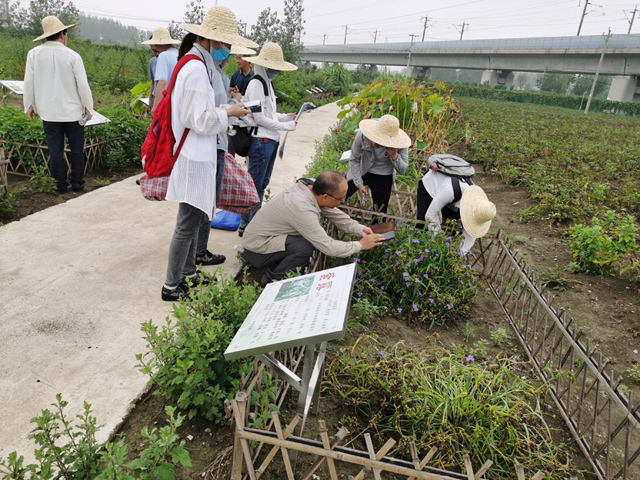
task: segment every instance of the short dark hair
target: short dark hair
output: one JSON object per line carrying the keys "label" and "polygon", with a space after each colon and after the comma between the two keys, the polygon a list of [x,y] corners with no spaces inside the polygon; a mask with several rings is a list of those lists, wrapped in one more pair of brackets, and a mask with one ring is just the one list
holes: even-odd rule
{"label": "short dark hair", "polygon": [[321,173],[316,179],[312,187],[313,191],[317,195],[321,195],[326,194],[331,195],[337,192],[342,184],[342,182],[346,182],[344,175],[334,170],[328,170]]}
{"label": "short dark hair", "polygon": [[47,41],[54,41],[58,39],[62,34],[66,34],[67,33],[67,29],[65,29],[63,30],[47,37],[46,38]]}

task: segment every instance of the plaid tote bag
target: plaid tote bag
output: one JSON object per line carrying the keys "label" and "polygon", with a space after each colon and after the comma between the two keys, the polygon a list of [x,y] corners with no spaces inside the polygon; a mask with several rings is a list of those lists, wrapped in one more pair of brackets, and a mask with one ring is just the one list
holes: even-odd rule
{"label": "plaid tote bag", "polygon": [[145,199],[152,201],[164,201],[166,196],[170,176],[157,177],[155,178],[149,178],[145,172],[140,179],[140,185],[141,191]]}
{"label": "plaid tote bag", "polygon": [[248,213],[254,209],[260,202],[253,180],[250,174],[239,166],[233,157],[227,153],[225,156],[225,165],[219,202],[217,208],[242,215]]}

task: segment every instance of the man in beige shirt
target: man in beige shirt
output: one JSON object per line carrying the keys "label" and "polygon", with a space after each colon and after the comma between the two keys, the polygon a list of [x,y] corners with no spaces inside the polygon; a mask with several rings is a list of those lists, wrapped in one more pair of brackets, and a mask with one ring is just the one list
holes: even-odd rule
{"label": "man in beige shirt", "polygon": [[45,43],[32,49],[28,52],[25,70],[23,99],[25,112],[33,123],[35,114],[42,118],[50,159],[50,172],[56,183],[58,193],[66,193],[68,186],[67,176],[68,170],[64,157],[64,137],[67,137],[71,153],[69,158],[71,166],[70,180],[73,191],[81,191],[84,187],[84,125],[92,117],[93,101],[83,62],[79,54],[67,47],[68,31],[78,24],[64,26],[55,16],[49,16],[42,19],[43,34],[33,41],[46,39]]}
{"label": "man in beige shirt", "polygon": [[[328,256],[345,257],[381,244],[384,236],[376,234],[369,228],[353,220],[346,214],[337,208],[344,201],[348,187],[344,176],[335,171],[329,170],[320,174],[316,180],[300,179],[295,184],[276,196],[261,208],[247,227],[242,238],[242,257],[257,268],[268,267],[261,281],[263,286],[272,281],[284,278],[288,272],[305,268],[309,263],[310,258],[316,249]],[[325,231],[319,221],[321,216],[331,221],[339,230],[348,235],[360,237],[358,241],[342,241],[331,238]]]}

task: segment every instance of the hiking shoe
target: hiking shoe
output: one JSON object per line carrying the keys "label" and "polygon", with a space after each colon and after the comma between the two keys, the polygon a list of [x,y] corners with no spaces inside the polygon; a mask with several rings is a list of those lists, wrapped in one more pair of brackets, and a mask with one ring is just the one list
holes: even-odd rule
{"label": "hiking shoe", "polygon": [[244,232],[246,228],[246,226],[240,226],[238,229],[238,233],[239,237],[243,237]]}
{"label": "hiking shoe", "polygon": [[75,192],[79,192],[83,190],[84,190],[84,182],[82,183],[72,183],[71,186],[73,191]]}
{"label": "hiking shoe", "polygon": [[207,250],[203,256],[196,256],[196,264],[199,265],[206,266],[213,265],[217,265],[223,263],[226,259],[225,255],[214,254]]}
{"label": "hiking shoe", "polygon": [[213,280],[210,275],[204,272],[197,270],[195,275],[191,277],[185,277],[182,281],[180,285],[186,290],[190,288],[194,288],[206,286],[210,284]]}
{"label": "hiking shoe", "polygon": [[163,285],[161,295],[163,301],[178,301],[181,299],[188,297],[188,290],[181,284],[174,289],[169,289]]}

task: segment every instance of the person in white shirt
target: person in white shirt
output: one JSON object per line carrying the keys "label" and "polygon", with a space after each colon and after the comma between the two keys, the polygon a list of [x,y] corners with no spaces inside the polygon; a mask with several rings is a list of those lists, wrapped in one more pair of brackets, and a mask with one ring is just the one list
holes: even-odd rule
{"label": "person in white shirt", "polygon": [[217,137],[219,133],[226,130],[230,117],[239,117],[251,112],[240,103],[234,104],[227,109],[215,106],[216,93],[212,84],[215,66],[210,52],[215,41],[220,41],[218,30],[213,27],[210,15],[206,15],[201,25],[184,23],[179,26],[188,32],[182,42],[179,53],[180,58],[186,54],[198,56],[203,61],[193,60],[187,62],[177,75],[171,96],[172,118],[172,128],[175,138],[181,139],[185,129],[190,128],[170,175],[166,196],[166,200],[179,203],[176,225],[170,246],[166,279],[160,296],[166,301],[175,301],[188,295],[188,279],[193,284],[198,283],[198,273],[196,265],[196,251],[199,227],[206,221],[211,221],[216,204]]}
{"label": "person in white shirt", "polygon": [[23,100],[25,113],[33,123],[35,114],[43,119],[43,125],[50,157],[50,170],[59,193],[66,193],[68,188],[68,169],[64,156],[64,137],[67,137],[71,154],[69,159],[71,168],[70,180],[73,191],[81,191],[84,187],[84,124],[92,118],[93,101],[83,61],[79,54],[67,47],[68,31],[79,24],[65,25],[54,16],[47,16],[42,21],[43,34],[33,41],[47,39],[45,43],[28,51],[25,71]]}
{"label": "person in white shirt", "polygon": [[[417,201],[417,220],[425,220],[428,231],[441,232],[440,214],[443,221],[452,220],[462,222],[462,231],[461,252],[466,253],[471,249],[476,239],[485,236],[496,213],[496,206],[489,201],[484,191],[478,185],[470,185],[464,181],[430,169],[422,178],[418,184]],[[456,201],[453,182],[458,180],[462,196]],[[424,224],[418,224],[418,228],[424,228]]]}
{"label": "person in white shirt", "polygon": [[[292,71],[297,70],[297,66],[284,60],[281,47],[273,42],[265,42],[258,56],[245,57],[246,61],[254,64],[254,75],[248,84],[243,99],[249,101],[260,101],[259,107],[251,107],[253,114],[247,117],[247,124],[258,127],[252,132],[252,141],[248,156],[248,170],[252,177],[261,203],[266,189],[269,184],[277,153],[280,137],[280,131],[290,131],[295,130],[297,124],[294,120],[295,114],[286,115],[277,113],[276,104],[276,98],[272,82],[281,71]],[[255,214],[255,210],[243,216],[238,232],[241,237],[246,227]]]}

